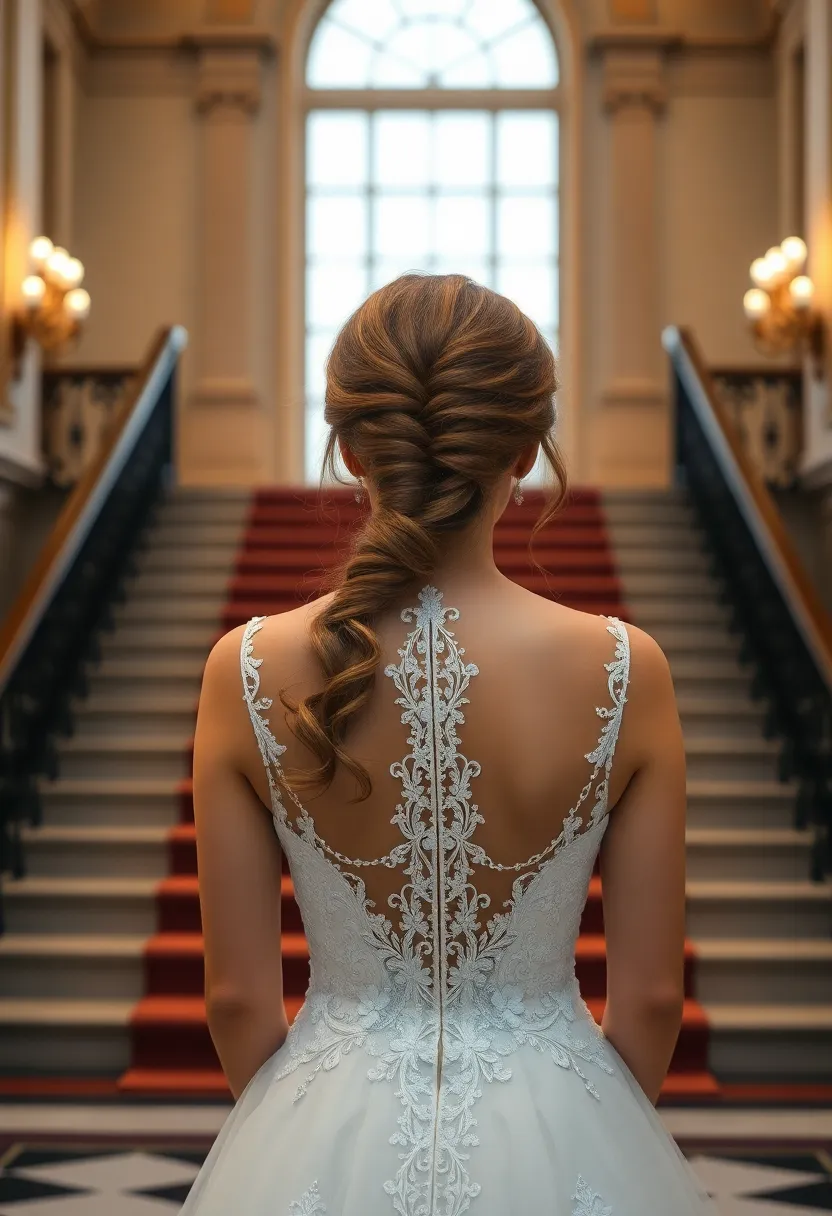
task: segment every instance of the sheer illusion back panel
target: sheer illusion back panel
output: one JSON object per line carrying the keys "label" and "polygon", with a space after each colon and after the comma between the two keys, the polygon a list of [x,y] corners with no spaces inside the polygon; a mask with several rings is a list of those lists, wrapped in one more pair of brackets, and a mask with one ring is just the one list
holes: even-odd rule
{"label": "sheer illusion back panel", "polygon": [[287,663],[273,618],[254,618],[245,632],[242,659],[244,685],[265,764],[266,785],[260,795],[271,799],[279,824],[312,842],[341,872],[359,877],[373,912],[400,919],[402,894],[414,849],[434,851],[437,813],[444,826],[445,900],[454,900],[466,887],[465,914],[454,919],[457,930],[479,932],[492,917],[503,913],[522,886],[580,834],[590,832],[598,849],[608,810],[623,790],[628,775],[612,767],[629,674],[629,644],[621,622],[561,610],[523,591],[517,620],[496,629],[493,611],[461,593],[446,605],[441,589],[426,586],[403,611],[388,614],[377,626],[383,657],[372,698],[351,729],[345,746],[369,771],[374,786],[369,800],[351,804],[357,788],[353,776],[340,766],[332,786],[321,797],[296,799],[283,780],[283,771],[313,767],[315,760],[287,727],[277,691],[283,686],[292,700],[322,687],[310,646]]}

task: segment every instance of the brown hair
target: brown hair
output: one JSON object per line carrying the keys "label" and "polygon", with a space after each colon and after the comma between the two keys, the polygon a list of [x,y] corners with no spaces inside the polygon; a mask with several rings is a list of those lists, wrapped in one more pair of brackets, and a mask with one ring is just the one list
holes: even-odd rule
{"label": "brown hair", "polygon": [[461,275],[406,274],[372,294],[347,321],[336,340],[327,363],[325,420],[331,426],[322,471],[340,481],[335,462],[339,437],[355,452],[376,490],[376,506],[353,540],[348,558],[334,574],[332,601],[313,617],[309,636],[325,677],[324,689],[294,705],[280,692],[295,736],[319,758],[320,765],[312,771],[295,770],[285,775],[293,790],[322,793],[331,785],[338,760],[358,779],[361,802],[372,790],[369,774],[343,747],[348,724],[370,698],[381,651],[373,627],[375,618],[418,580],[427,578],[435,567],[445,535],[467,527],[482,510],[494,485],[528,444],[538,440],[554,478],[554,491],[532,532],[532,537],[554,516],[565,496],[565,469],[554,438],[556,371],[553,353],[535,325],[512,301]]}

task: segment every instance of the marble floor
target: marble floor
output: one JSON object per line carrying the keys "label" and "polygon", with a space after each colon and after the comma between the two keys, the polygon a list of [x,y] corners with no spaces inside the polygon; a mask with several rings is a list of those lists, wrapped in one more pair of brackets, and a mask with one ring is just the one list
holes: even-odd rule
{"label": "marble floor", "polygon": [[[0,1216],[176,1216],[228,1108],[222,1105],[158,1106],[144,1104],[0,1103]],[[832,1110],[719,1110],[663,1109],[663,1120],[684,1149],[692,1165],[723,1216],[798,1216],[832,1210]]]}

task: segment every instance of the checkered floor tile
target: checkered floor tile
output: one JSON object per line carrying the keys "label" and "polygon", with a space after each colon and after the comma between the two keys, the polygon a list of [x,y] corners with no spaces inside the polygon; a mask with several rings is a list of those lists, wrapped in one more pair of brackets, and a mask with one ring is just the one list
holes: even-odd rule
{"label": "checkered floor tile", "polygon": [[[0,1170],[0,1216],[176,1216],[208,1150],[184,1149],[115,1148],[91,1145],[83,1147],[16,1143],[4,1156],[4,1164]],[[728,1153],[716,1151],[691,1153],[690,1160],[695,1171],[717,1203],[721,1216],[799,1216],[832,1210],[832,1159],[822,1152],[790,1152]]]}

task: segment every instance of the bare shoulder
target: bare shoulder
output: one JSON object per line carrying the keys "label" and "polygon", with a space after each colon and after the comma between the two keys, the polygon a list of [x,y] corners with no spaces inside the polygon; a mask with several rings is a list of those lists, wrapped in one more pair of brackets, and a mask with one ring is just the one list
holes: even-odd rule
{"label": "bare shoulder", "polygon": [[[271,661],[288,656],[297,657],[308,634],[308,628],[311,617],[318,613],[332,598],[332,593],[284,612],[262,617],[255,635],[254,649],[258,658],[268,656]],[[250,622],[231,629],[217,640],[209,654],[205,668],[204,683],[220,689],[229,687],[232,681],[239,685],[241,678],[241,657],[245,634]]]}

